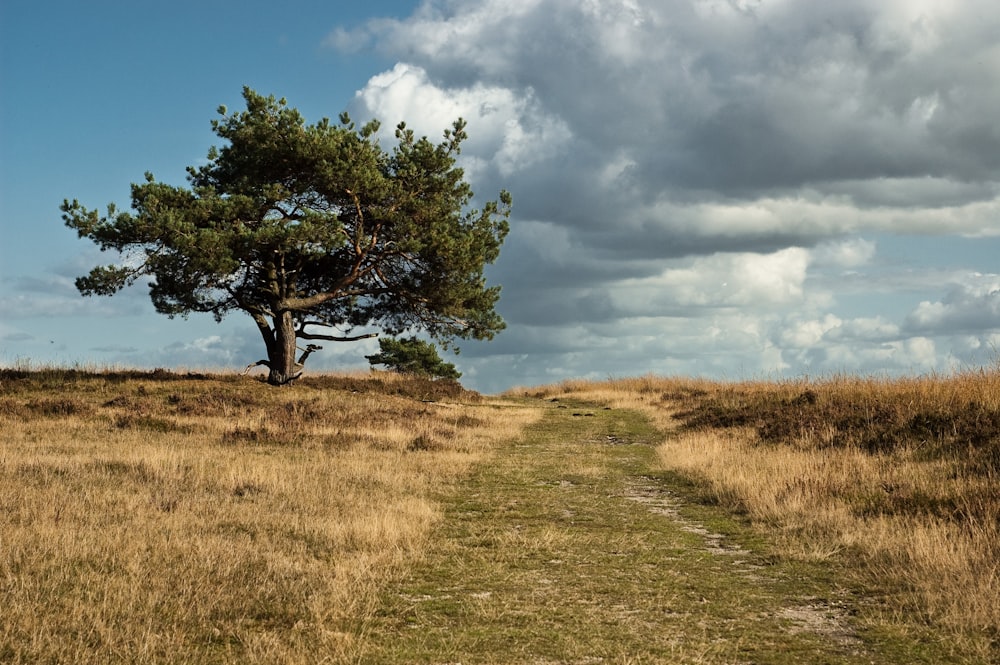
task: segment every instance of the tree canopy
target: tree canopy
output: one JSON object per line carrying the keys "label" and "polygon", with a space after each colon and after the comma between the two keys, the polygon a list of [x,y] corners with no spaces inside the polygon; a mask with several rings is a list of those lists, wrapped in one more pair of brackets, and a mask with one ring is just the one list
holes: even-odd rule
{"label": "tree canopy", "polygon": [[143,183],[131,185],[131,210],[120,211],[111,203],[104,215],[67,200],[61,207],[65,224],[103,249],[119,251],[120,262],[96,267],[75,283],[83,295],[111,295],[142,278],[149,278],[150,297],[156,310],[171,317],[198,312],[211,313],[218,321],[234,309],[248,313],[258,327],[266,348],[269,383],[284,384],[299,375],[306,357],[322,347],[311,343],[296,359],[298,341],[349,341],[374,334],[351,335],[357,328],[376,328],[392,335],[420,329],[447,345],[454,338],[490,339],[505,326],[495,309],[501,287],[485,285],[484,267],[496,260],[508,229],[511,199],[506,191],[477,209],[471,208],[473,193],[456,161],[467,135],[461,118],[435,144],[399,123],[390,151],[380,145],[374,120],[359,128],[343,113],[336,124],[325,118],[311,125],[285,101],[244,88],[245,111],[230,113],[222,106],[212,128],[225,145],[209,149],[207,165],[187,168],[189,188],[159,182],[148,172]]}
{"label": "tree canopy", "polygon": [[412,337],[402,339],[384,338],[379,339],[380,353],[366,356],[371,365],[385,365],[388,369],[401,373],[447,379],[459,379],[461,374],[452,363],[447,363],[440,357],[434,344]]}

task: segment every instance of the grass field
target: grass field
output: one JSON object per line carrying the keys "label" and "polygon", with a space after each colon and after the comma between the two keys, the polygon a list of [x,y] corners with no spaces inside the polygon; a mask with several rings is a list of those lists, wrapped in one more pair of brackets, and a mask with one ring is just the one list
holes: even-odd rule
{"label": "grass field", "polygon": [[171,372],[0,371],[0,663],[990,663],[1000,657],[1000,376],[993,372],[889,381],[839,377],[819,381],[722,383],[650,377],[600,382],[567,382],[486,398],[457,386],[382,373],[307,378],[280,390],[248,378]]}
{"label": "grass field", "polygon": [[319,378],[282,390],[237,377],[182,377],[163,372],[90,374],[56,371],[31,373],[7,371],[0,374],[0,610],[0,662],[35,663],[171,662],[176,663],[261,663],[341,661],[354,645],[350,627],[373,610],[376,589],[422,548],[441,511],[429,496],[455,483],[498,442],[515,436],[534,416],[530,409],[496,405],[459,389],[392,376]]}
{"label": "grass field", "polygon": [[602,382],[573,382],[525,391],[539,397],[575,396],[644,412],[668,435],[658,449],[661,466],[698,483],[700,499],[746,516],[756,529],[775,541],[780,557],[823,562],[882,600],[863,607],[863,622],[889,639],[918,638],[941,641],[974,663],[1000,660],[1000,374],[996,370],[969,372],[952,376],[893,379],[838,377],[814,381],[722,383],[649,377]]}
{"label": "grass field", "polygon": [[722,511],[683,505],[684,490],[655,472],[658,431],[636,411],[598,408],[563,400],[547,409],[545,419],[529,428],[515,445],[501,449],[463,485],[463,492],[444,500],[446,518],[421,559],[400,580],[387,586],[358,662],[390,665],[410,663],[753,663],[757,664],[822,663],[834,665],[919,662],[925,651],[912,644],[901,650],[866,644],[848,622],[844,591],[827,577],[825,566],[790,560],[778,561],[753,544],[753,535]]}

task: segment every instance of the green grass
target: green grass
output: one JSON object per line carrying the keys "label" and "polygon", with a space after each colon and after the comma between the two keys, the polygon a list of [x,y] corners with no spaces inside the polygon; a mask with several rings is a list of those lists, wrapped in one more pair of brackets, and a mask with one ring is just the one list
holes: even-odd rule
{"label": "green grass", "polygon": [[364,627],[362,663],[888,663],[947,662],[946,655],[920,641],[883,643],[858,633],[851,618],[859,604],[869,602],[854,589],[838,586],[836,570],[827,565],[782,559],[737,518],[713,507],[688,503],[695,489],[681,477],[655,472],[655,445],[663,437],[635,412],[561,403],[550,407],[544,420],[527,431],[520,441],[497,452],[459,491],[442,497],[446,513],[430,547],[404,578],[388,586],[374,620]]}

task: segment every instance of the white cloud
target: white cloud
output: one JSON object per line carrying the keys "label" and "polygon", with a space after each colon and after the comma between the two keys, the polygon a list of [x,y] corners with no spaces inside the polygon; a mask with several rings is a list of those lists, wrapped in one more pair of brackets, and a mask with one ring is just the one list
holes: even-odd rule
{"label": "white cloud", "polygon": [[783,347],[797,349],[809,349],[818,346],[830,331],[839,327],[843,324],[842,320],[832,314],[828,314],[820,320],[810,320],[795,322],[786,329],[781,331],[780,338]]}
{"label": "white cloud", "polygon": [[348,30],[338,25],[327,37],[324,41],[324,45],[346,53],[354,53],[369,45],[371,40],[371,35],[369,30],[362,29]]}
{"label": "white cloud", "polygon": [[936,301],[923,301],[911,312],[906,323],[912,330],[921,331],[951,333],[1000,329],[1000,275],[970,274],[966,283],[954,284],[942,300]]}
{"label": "white cloud", "polygon": [[772,305],[787,305],[801,300],[808,261],[808,251],[798,248],[789,248],[767,255],[748,253],[722,254],[692,259],[685,267],[669,268],[657,277],[626,281],[621,284],[621,290],[627,292],[631,289],[655,292],[647,295],[653,300],[665,301],[682,306],[715,306],[763,308]]}
{"label": "white cloud", "polygon": [[[547,366],[536,378],[638,367],[661,371],[771,372],[890,368],[901,371],[940,367],[952,349],[973,350],[971,342],[955,342],[955,329],[980,342],[992,334],[1000,303],[982,279],[937,296],[941,280],[964,274],[960,268],[892,264],[892,234],[991,238],[1000,234],[1000,136],[994,117],[1000,102],[1000,49],[992,36],[1000,29],[1000,17],[986,2],[852,2],[832,3],[678,0],[535,0],[519,2],[425,2],[410,19],[372,22],[358,31],[401,64],[371,79],[356,98],[358,109],[394,123],[403,118],[422,132],[435,136],[459,114],[469,120],[470,139],[462,157],[477,193],[488,194],[504,186],[514,193],[513,232],[491,277],[505,286],[501,309],[512,327],[488,347],[474,347],[475,375],[486,376],[493,352],[526,370],[535,362]],[[894,320],[891,312],[906,311],[906,298],[913,298],[910,316]],[[355,38],[348,34],[333,39],[346,50]],[[892,307],[879,311],[875,296],[892,300]],[[868,300],[867,312],[850,310]]]}
{"label": "white cloud", "polygon": [[843,269],[859,268],[869,264],[876,255],[876,243],[862,238],[854,238],[846,240],[825,242],[818,245],[812,253],[813,261],[818,264]]}
{"label": "white cloud", "polygon": [[542,110],[530,89],[517,92],[506,88],[476,84],[466,88],[447,89],[437,86],[428,79],[426,71],[419,67],[400,63],[391,70],[373,77],[365,88],[357,93],[357,103],[384,121],[383,134],[388,138],[401,120],[419,135],[425,135],[435,140],[460,117],[467,121],[470,138],[465,148],[472,158],[474,176],[477,164],[493,163],[502,177],[509,177],[515,169],[528,168],[559,153],[571,137],[569,130],[559,119],[547,114]]}
{"label": "white cloud", "polygon": [[900,327],[896,324],[879,317],[861,317],[842,322],[830,331],[829,337],[836,340],[854,342],[872,342],[877,343],[898,340],[901,335]]}
{"label": "white cloud", "polygon": [[925,337],[915,337],[907,340],[903,343],[903,348],[909,359],[917,366],[922,368],[933,369],[938,365],[938,360],[934,341]]}

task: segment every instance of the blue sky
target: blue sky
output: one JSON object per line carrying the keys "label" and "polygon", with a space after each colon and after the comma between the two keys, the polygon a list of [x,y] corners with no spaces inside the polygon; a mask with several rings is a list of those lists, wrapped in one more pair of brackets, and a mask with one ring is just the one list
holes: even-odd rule
{"label": "blue sky", "polygon": [[[991,1],[848,0],[821,4],[802,0],[413,0],[409,2],[3,2],[0,6],[0,363],[236,369],[262,357],[263,347],[250,320],[233,314],[221,326],[206,316],[174,321],[155,314],[141,286],[109,298],[82,298],[71,282],[106,258],[62,225],[58,205],[75,197],[87,206],[127,205],[129,186],[149,170],[160,180],[183,185],[186,166],[200,163],[216,139],[209,126],[219,104],[240,108],[242,86],[285,97],[311,121],[347,110],[359,121],[378,116],[388,130],[400,120],[434,138],[460,114],[470,122],[463,164],[477,194],[492,198],[503,187],[514,195],[513,230],[489,279],[505,287],[499,309],[510,326],[491,343],[464,344],[456,362],[469,386],[490,392],[574,377],[600,378],[655,373],[730,378],[815,376],[837,372],[914,374],[996,364],[1000,345],[1000,93],[1000,12]],[[309,360],[313,369],[363,368],[374,342],[331,345]]]}

